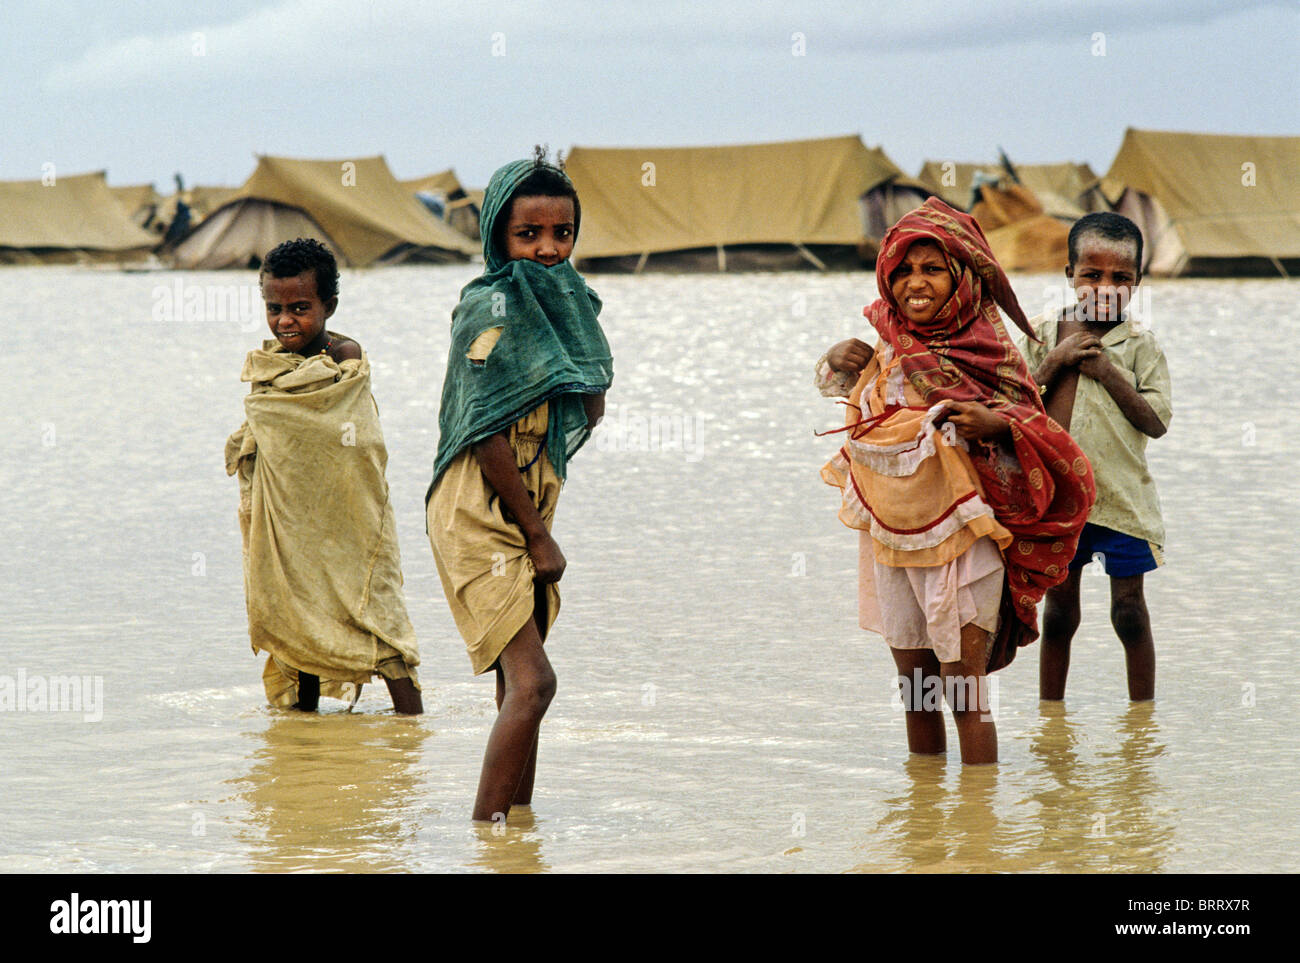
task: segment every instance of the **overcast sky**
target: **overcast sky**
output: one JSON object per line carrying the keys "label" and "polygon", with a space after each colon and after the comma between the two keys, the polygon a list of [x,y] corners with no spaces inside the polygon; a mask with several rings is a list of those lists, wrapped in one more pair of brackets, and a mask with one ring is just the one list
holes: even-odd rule
{"label": "overcast sky", "polygon": [[252,170],[256,153],[333,159],[383,153],[399,178],[455,167],[466,185],[483,186],[493,169],[543,141],[553,148],[739,143],[859,133],[914,175],[923,160],[992,160],[1000,144],[1016,162],[1087,161],[1104,174],[1126,128],[1300,135],[1300,0],[1053,0],[870,2],[703,3],[553,0],[444,3],[396,0],[230,0],[21,3],[0,4],[0,179],[37,179],[48,161],[62,174],[106,168],[112,185],[152,181],[165,192],[178,169],[190,184],[240,184]]}

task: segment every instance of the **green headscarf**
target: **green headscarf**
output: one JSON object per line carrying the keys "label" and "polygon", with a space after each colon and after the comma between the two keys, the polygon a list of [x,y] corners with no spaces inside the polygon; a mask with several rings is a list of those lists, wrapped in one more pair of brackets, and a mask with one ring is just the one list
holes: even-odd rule
{"label": "green headscarf", "polygon": [[[590,436],[582,395],[604,393],[612,383],[612,360],[609,347],[597,318],[602,303],[567,259],[551,268],[527,259],[511,261],[494,240],[497,221],[507,209],[515,189],[540,165],[534,160],[520,160],[499,168],[489,182],[480,214],[480,230],[484,246],[485,272],[465,287],[452,316],[451,342],[439,416],[440,436],[433,477],[425,502],[450,462],[466,448],[508,428],[544,402],[550,402],[545,450],[559,478],[566,478],[567,461]],[[469,361],[468,352],[477,336],[493,327],[503,327],[502,334],[483,365]]]}

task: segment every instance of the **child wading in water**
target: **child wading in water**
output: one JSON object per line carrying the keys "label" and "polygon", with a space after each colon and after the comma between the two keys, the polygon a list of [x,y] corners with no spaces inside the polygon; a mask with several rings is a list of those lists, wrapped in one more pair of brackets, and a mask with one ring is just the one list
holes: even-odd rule
{"label": "child wading in water", "polygon": [[874,349],[856,338],[836,344],[818,364],[818,384],[824,394],[848,396],[845,445],[823,469],[823,479],[843,490],[840,519],[860,532],[859,598],[861,626],[885,636],[900,675],[909,749],[917,753],[941,753],[947,748],[938,692],[952,708],[964,764],[997,761],[996,730],[990,709],[987,674],[1005,665],[1037,635],[1036,606],[1046,588],[1063,578],[1094,496],[1090,466],[1068,434],[1046,415],[1022,357],[1003,328],[999,306],[1026,332],[1028,322],[974,219],[933,198],[895,224],[883,239],[875,271],[881,297],[863,311],[880,336]]}
{"label": "child wading in water", "polygon": [[601,303],[569,262],[580,224],[580,207],[573,183],[539,151],[535,158],[507,164],[492,175],[480,214],[486,271],[464,289],[452,317],[451,343],[439,417],[440,439],[427,505],[428,531],[446,599],[466,643],[474,673],[495,671],[498,716],[489,738],[473,812],[476,821],[501,820],[513,806],[531,803],[540,723],[555,692],[556,678],[542,645],[559,609],[558,587],[567,561],[549,531],[569,460],[590,435],[604,410],[604,394],[612,380],[611,352],[597,319]]}
{"label": "child wading in water", "polygon": [[1145,460],[1146,440],[1163,436],[1171,417],[1170,383],[1166,359],[1153,334],[1137,329],[1125,310],[1141,279],[1142,237],[1137,225],[1121,215],[1103,212],[1082,217],[1069,232],[1067,273],[1078,302],[1055,316],[1035,318],[1031,323],[1041,342],[1026,342],[1025,356],[1043,390],[1047,413],[1069,430],[1093,464],[1098,495],[1065,582],[1047,591],[1040,663],[1040,698],[1047,700],[1064,699],[1072,638],[1080,622],[1080,574],[1098,552],[1111,585],[1111,622],[1125,650],[1129,697],[1134,701],[1154,699],[1155,653],[1142,576],[1160,565],[1164,531],[1158,497]]}
{"label": "child wading in water", "polygon": [[240,378],[252,386],[244,404],[246,421],[226,442],[227,473],[238,475],[247,609],[252,648],[269,653],[262,679],[271,705],[315,711],[320,695],[354,699],[374,673],[384,676],[396,711],[413,715],[423,712],[416,671],[419,650],[404,605],[400,559],[385,472],[387,455],[370,386],[368,361],[358,342],[324,328],[337,307],[338,273],[334,256],[320,241],[299,239],[276,246],[266,257],[259,277],[273,339],[248,355]]}

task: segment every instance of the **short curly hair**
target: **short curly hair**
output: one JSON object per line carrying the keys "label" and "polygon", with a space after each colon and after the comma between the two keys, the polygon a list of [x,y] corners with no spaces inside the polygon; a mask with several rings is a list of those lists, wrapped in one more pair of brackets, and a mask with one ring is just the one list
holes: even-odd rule
{"label": "short curly hair", "polygon": [[1091,236],[1110,242],[1132,244],[1135,250],[1136,275],[1141,278],[1143,253],[1143,236],[1137,224],[1127,217],[1114,212],[1098,212],[1085,215],[1074,223],[1068,234],[1067,243],[1068,264],[1072,269],[1079,258],[1079,247],[1084,238]]}
{"label": "short curly hair", "polygon": [[318,298],[323,302],[337,296],[339,278],[337,260],[328,247],[317,239],[300,237],[294,240],[283,242],[268,253],[263,261],[260,274],[280,278],[294,277],[310,270],[315,274]]}

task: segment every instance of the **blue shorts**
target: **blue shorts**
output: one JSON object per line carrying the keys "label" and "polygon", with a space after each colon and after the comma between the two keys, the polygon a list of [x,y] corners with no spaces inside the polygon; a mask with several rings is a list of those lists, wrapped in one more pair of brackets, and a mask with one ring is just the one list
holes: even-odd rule
{"label": "blue shorts", "polygon": [[1159,545],[1091,523],[1086,523],[1079,540],[1077,552],[1069,566],[1070,571],[1078,570],[1095,559],[1101,561],[1105,573],[1112,577],[1129,577],[1146,573],[1155,569],[1163,563]]}

